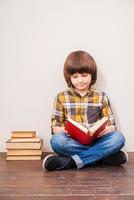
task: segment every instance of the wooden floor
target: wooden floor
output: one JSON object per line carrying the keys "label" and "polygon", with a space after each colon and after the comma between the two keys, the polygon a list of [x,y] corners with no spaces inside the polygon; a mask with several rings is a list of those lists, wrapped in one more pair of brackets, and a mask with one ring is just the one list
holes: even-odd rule
{"label": "wooden floor", "polygon": [[5,161],[5,154],[0,153],[0,200],[56,200],[62,199],[63,200],[88,200],[86,199],[95,200],[134,200],[134,153],[129,153],[129,162],[123,166],[119,166],[113,167],[109,166],[105,167],[100,166],[92,167],[87,168],[79,170],[68,170],[53,172],[44,172],[42,169],[42,161]]}

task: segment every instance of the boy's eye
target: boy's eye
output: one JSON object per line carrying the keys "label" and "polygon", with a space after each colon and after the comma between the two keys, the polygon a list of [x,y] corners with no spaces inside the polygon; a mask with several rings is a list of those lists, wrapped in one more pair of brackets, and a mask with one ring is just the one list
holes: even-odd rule
{"label": "boy's eye", "polygon": [[73,78],[77,78],[79,76],[77,74],[73,74],[72,76]]}
{"label": "boy's eye", "polygon": [[81,73],[82,77],[87,77],[88,75],[88,73],[82,73],[82,75]]}

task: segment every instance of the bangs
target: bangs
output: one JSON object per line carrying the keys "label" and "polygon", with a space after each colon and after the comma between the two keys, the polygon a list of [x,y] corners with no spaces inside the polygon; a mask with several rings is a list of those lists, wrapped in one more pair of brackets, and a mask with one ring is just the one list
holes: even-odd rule
{"label": "bangs", "polygon": [[73,75],[75,73],[81,73],[79,74],[84,73],[90,73],[88,74],[92,73],[90,71],[89,66],[68,66],[67,69],[67,73],[71,75]]}
{"label": "bangs", "polygon": [[68,74],[73,75],[75,73],[91,73],[92,69],[93,62],[91,61],[93,60],[91,56],[88,54],[82,51],[77,51],[79,52],[74,52],[69,55],[65,63],[65,66],[67,74],[70,75]]}

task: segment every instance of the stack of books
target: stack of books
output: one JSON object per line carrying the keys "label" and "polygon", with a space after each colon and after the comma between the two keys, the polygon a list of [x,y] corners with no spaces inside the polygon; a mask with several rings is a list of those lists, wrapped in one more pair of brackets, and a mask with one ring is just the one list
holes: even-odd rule
{"label": "stack of books", "polygon": [[36,136],[36,132],[34,131],[13,131],[11,134],[11,138],[6,142],[7,150],[7,155],[6,159],[9,160],[40,160],[42,155],[42,152],[43,140]]}

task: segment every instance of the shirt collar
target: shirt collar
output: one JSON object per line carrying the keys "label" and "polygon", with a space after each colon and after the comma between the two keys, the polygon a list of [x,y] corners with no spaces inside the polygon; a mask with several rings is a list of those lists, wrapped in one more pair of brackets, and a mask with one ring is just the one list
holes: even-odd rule
{"label": "shirt collar", "polygon": [[[70,90],[72,94],[82,97],[81,96],[78,92],[77,93],[71,85]],[[93,90],[92,87],[90,87],[87,92],[86,95],[82,96],[84,97],[87,96],[91,94]]]}

